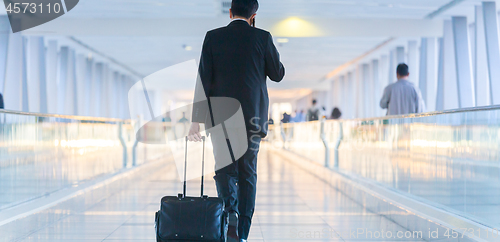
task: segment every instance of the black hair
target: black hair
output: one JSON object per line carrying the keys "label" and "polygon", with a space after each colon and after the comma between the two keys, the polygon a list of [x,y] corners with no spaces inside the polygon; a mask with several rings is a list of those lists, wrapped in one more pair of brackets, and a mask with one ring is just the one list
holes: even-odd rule
{"label": "black hair", "polygon": [[397,66],[397,74],[400,76],[408,76],[409,74],[409,69],[408,65],[407,65],[403,63],[402,63]]}
{"label": "black hair", "polygon": [[259,7],[259,4],[257,0],[232,0],[231,9],[233,16],[238,16],[243,17],[249,19],[252,15],[256,13]]}
{"label": "black hair", "polygon": [[338,119],[340,118],[342,114],[339,109],[340,108],[335,107],[332,112],[331,117],[333,119]]}
{"label": "black hair", "polygon": [[315,99],[312,100],[313,105],[317,103],[317,100]]}

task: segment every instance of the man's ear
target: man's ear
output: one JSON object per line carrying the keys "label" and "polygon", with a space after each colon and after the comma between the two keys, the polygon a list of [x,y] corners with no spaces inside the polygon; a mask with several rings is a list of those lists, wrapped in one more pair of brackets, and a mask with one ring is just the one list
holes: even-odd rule
{"label": "man's ear", "polygon": [[250,18],[250,21],[253,21],[253,18],[254,20],[257,14],[253,14]]}
{"label": "man's ear", "polygon": [[230,8],[229,10],[229,15],[232,20],[233,17],[232,11]]}

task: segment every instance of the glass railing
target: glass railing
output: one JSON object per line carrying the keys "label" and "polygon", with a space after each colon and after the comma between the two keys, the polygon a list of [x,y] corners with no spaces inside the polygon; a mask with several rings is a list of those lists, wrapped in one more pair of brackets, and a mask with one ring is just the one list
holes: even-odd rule
{"label": "glass railing", "polygon": [[353,174],[372,180],[433,205],[495,228],[500,226],[499,206],[500,202],[500,106],[446,111],[415,115],[353,120],[347,120],[284,124],[280,126],[285,149],[341,172]]}
{"label": "glass railing", "polygon": [[0,110],[0,210],[6,209],[58,191],[70,187],[77,186],[82,183],[104,175],[108,175],[116,173],[123,169],[138,165],[165,155],[165,151],[136,142],[135,132],[130,120],[108,119],[102,118],[50,115],[16,112],[5,110]]}

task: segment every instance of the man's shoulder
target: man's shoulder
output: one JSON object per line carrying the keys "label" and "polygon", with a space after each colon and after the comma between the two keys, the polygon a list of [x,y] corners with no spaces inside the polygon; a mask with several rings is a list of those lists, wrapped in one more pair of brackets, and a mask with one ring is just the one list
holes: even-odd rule
{"label": "man's shoulder", "polygon": [[407,93],[419,93],[420,91],[420,90],[414,83],[409,81],[401,82],[397,82],[392,85],[397,85],[397,90]]}
{"label": "man's shoulder", "polygon": [[[230,31],[229,27],[228,26],[225,26],[214,29],[213,29],[207,32],[207,36],[211,36],[224,35],[226,31]],[[252,28],[248,28],[251,32],[256,34],[260,36],[264,36],[266,37],[271,35],[271,33],[265,30],[258,28],[250,27]]]}
{"label": "man's shoulder", "polygon": [[396,84],[397,86],[397,82],[393,83],[389,83],[391,84],[387,85],[385,89],[391,90],[389,89],[392,89]]}
{"label": "man's shoulder", "polygon": [[221,27],[214,29],[208,31],[207,34],[208,35],[212,35],[222,32],[227,29],[227,26],[222,26],[224,27]]}
{"label": "man's shoulder", "polygon": [[263,29],[257,28],[251,28],[255,30],[254,31],[264,36],[271,36],[271,33]]}
{"label": "man's shoulder", "polygon": [[415,84],[409,81],[398,81],[389,85],[390,86],[399,86],[413,88],[417,87],[415,85]]}
{"label": "man's shoulder", "polygon": [[406,80],[405,84],[412,87],[415,87],[415,84],[413,82],[407,81]]}
{"label": "man's shoulder", "polygon": [[415,90],[415,91],[419,90],[417,86],[412,82],[408,81],[406,81],[403,85],[408,88],[411,89]]}

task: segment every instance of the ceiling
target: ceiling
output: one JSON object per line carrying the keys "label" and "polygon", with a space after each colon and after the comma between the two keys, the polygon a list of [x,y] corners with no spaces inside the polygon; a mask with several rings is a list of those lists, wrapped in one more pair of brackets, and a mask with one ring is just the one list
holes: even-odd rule
{"label": "ceiling", "polygon": [[[348,18],[414,18],[419,19],[449,2],[451,0],[259,0],[260,8],[257,15],[264,17],[310,16],[323,17]],[[223,14],[222,7],[222,2],[230,2],[230,0],[117,0],[82,0],[72,12],[73,17],[96,18],[118,18],[122,17],[133,18],[146,18],[211,17],[215,17]]]}
{"label": "ceiling", "polygon": [[[293,95],[296,91],[285,94],[282,90],[303,88],[318,89],[328,88],[320,80],[332,70],[372,49],[392,37],[397,37],[398,32],[405,32],[405,37],[419,38],[427,30],[432,32],[428,26],[438,22],[425,22],[424,17],[447,4],[452,0],[259,0],[260,6],[257,17],[257,25],[269,30],[277,37],[285,35],[271,29],[291,17],[306,21],[310,26],[318,26],[323,30],[322,34],[286,38],[289,42],[277,45],[287,72],[284,82],[277,84],[270,84],[271,88],[282,91],[278,93],[282,96]],[[70,35],[91,47],[117,60],[142,75],[146,76],[164,68],[193,59],[198,60],[204,35],[207,30],[227,24],[229,20],[220,0],[82,0],[75,8],[64,16],[39,27],[26,31],[26,34],[39,34]],[[473,6],[481,3],[477,0],[458,1],[456,6],[440,14],[435,21],[442,22],[441,19],[456,14],[473,16]],[[193,88],[193,83],[186,83],[185,89]],[[414,22],[406,24],[406,20]],[[441,31],[439,24],[436,28]]]}

